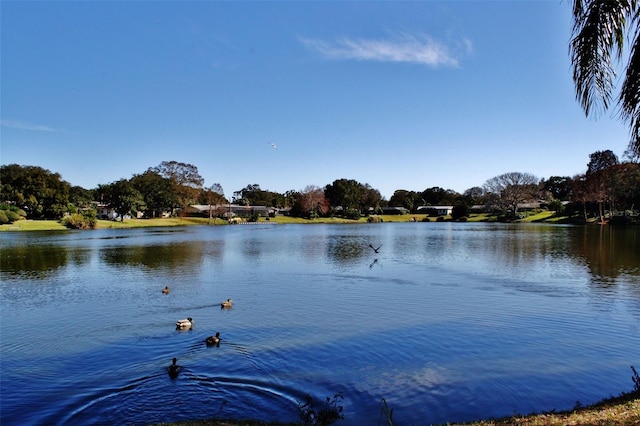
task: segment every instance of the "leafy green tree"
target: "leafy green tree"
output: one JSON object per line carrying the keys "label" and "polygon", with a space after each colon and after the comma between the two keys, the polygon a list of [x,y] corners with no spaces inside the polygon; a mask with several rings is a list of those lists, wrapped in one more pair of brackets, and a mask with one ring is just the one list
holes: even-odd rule
{"label": "leafy green tree", "polygon": [[129,180],[121,179],[121,180],[105,185],[99,185],[98,189],[103,196],[103,200],[112,208],[113,208],[123,222],[124,220],[124,216],[130,214],[135,215],[136,212],[144,210],[145,206],[142,194],[133,186]]}
{"label": "leafy green tree", "polygon": [[[373,188],[368,184],[362,184],[352,179],[339,179],[324,187],[325,196],[329,201],[330,207],[334,208],[338,207],[342,207],[344,212],[351,210],[357,211],[358,218],[362,212],[366,212],[371,208],[377,209],[382,204],[382,197],[379,191]],[[355,213],[350,214],[355,215]]]}
{"label": "leafy green tree", "polygon": [[266,190],[261,189],[259,184],[249,184],[244,188],[233,193],[233,201],[238,204],[245,205],[249,205],[275,207],[283,206],[285,201],[284,196],[280,194]]}
{"label": "leafy green tree", "polygon": [[640,209],[640,164],[631,162],[627,162],[613,166],[611,172],[611,176],[612,180],[615,184],[613,195],[616,201],[618,208],[625,210],[635,210]]}
{"label": "leafy green tree", "polygon": [[298,192],[294,190],[287,190],[283,195],[282,204],[277,207],[292,207],[295,205],[298,195],[299,197],[299,192]]}
{"label": "leafy green tree", "polygon": [[605,171],[618,164],[619,164],[618,157],[610,150],[606,150],[602,151],[597,151],[591,154],[590,155],[590,160],[587,165],[587,175],[594,174],[601,171]]}
{"label": "leafy green tree", "polygon": [[469,208],[464,202],[460,201],[458,201],[453,207],[451,216],[455,220],[459,220],[464,217],[467,217],[469,214]]}
{"label": "leafy green tree", "polygon": [[331,207],[342,207],[345,211],[349,209],[357,209],[361,203],[362,194],[361,187],[362,185],[358,182],[352,179],[351,180],[345,179],[338,179],[324,188],[325,196],[330,202]]}
{"label": "leafy green tree", "polygon": [[142,174],[138,175],[134,175],[131,179],[131,185],[141,193],[145,206],[145,216],[151,218],[160,217],[162,213],[170,210],[179,204],[176,196],[173,190],[174,187],[170,179],[162,176],[151,168]]}
{"label": "leafy green tree", "polygon": [[572,203],[582,206],[583,216],[584,223],[588,218],[588,205],[592,200],[592,196],[587,184],[587,180],[585,174],[575,175],[572,179],[571,198]]}
{"label": "leafy green tree", "polygon": [[620,108],[620,117],[630,126],[630,139],[628,153],[633,158],[640,158],[640,71],[640,33],[638,16],[640,12],[639,2],[633,0],[573,0],[573,31],[570,49],[576,95],[587,116],[594,110],[607,110],[612,102],[612,92],[617,79],[616,66],[621,60],[625,42],[630,41],[630,54],[617,101]]}
{"label": "leafy green tree", "polygon": [[183,212],[186,207],[196,202],[200,190],[204,182],[204,180],[198,171],[197,167],[191,164],[174,161],[163,161],[161,164],[150,170],[158,174],[171,182],[172,195],[172,199],[176,203],[171,207],[176,208],[181,208]]}
{"label": "leafy green tree", "polygon": [[420,195],[423,200],[425,205],[452,205],[458,197],[458,194],[451,190],[446,190],[440,187],[433,187],[424,190]]}
{"label": "leafy green tree", "polygon": [[552,176],[547,180],[542,180],[540,185],[541,185],[542,190],[549,193],[553,199],[565,201],[570,199],[571,191],[571,186],[572,182],[571,177],[565,176]]}
{"label": "leafy green tree", "polygon": [[597,151],[591,154],[589,163],[587,165],[586,180],[587,188],[591,193],[591,198],[598,203],[600,221],[604,220],[604,207],[606,202],[613,203],[613,192],[616,184],[612,177],[612,168],[619,163],[617,156],[610,150],[604,151]]}
{"label": "leafy green tree", "polygon": [[53,173],[48,170],[35,166],[22,166],[15,164],[0,166],[0,201],[11,203],[25,210],[29,218],[38,219],[58,219],[66,212],[69,201],[70,184],[62,179],[58,173]]}
{"label": "leafy green tree", "polygon": [[403,207],[412,212],[416,209],[419,205],[424,204],[424,200],[422,199],[420,194],[416,192],[402,189],[397,189],[393,194],[389,200],[389,206],[394,207]]}

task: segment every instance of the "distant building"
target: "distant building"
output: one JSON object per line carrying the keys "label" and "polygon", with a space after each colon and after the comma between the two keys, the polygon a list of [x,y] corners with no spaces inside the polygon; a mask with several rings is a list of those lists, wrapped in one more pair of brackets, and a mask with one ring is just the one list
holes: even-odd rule
{"label": "distant building", "polygon": [[438,217],[439,216],[445,216],[450,215],[452,214],[453,206],[448,206],[440,205],[442,206],[435,205],[433,206],[419,206],[416,210],[417,213],[427,213],[434,210]]}
{"label": "distant building", "polygon": [[382,207],[382,214],[389,215],[399,215],[408,214],[409,210],[403,207]]}
{"label": "distant building", "polygon": [[226,204],[222,205],[191,205],[185,208],[185,213],[195,215],[209,216],[210,209],[213,216],[218,216],[220,215],[226,218],[239,217],[245,217],[245,218],[257,213],[260,217],[268,217],[276,214],[276,209],[272,207],[260,206],[248,206],[233,204]]}
{"label": "distant building", "polygon": [[[102,203],[94,203],[96,208],[97,214],[97,218],[103,220],[122,220],[121,216],[115,211],[115,209],[106,204]],[[137,212],[137,217],[138,219],[144,216],[144,212]],[[124,219],[129,219],[132,217],[129,215],[124,215]]]}

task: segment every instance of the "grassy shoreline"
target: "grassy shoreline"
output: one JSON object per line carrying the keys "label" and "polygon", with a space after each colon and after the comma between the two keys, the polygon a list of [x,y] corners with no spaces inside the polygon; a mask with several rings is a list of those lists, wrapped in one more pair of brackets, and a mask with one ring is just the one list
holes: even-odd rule
{"label": "grassy shoreline", "polygon": [[[170,227],[199,225],[218,226],[225,226],[229,224],[223,219],[211,219],[200,217],[173,218],[135,219],[125,219],[124,221],[98,220],[96,229],[123,229],[157,227]],[[357,220],[341,218],[329,218],[307,219],[284,216],[277,216],[273,218],[260,218],[257,224],[344,224],[367,223],[367,218],[363,217]],[[10,224],[0,225],[0,232],[15,231],[66,231],[70,230],[56,220],[21,220]],[[518,221],[522,223],[538,222],[551,223],[565,223],[569,219],[565,217],[554,217],[554,212],[544,211]],[[421,222],[428,216],[424,214],[416,214],[412,215],[381,215],[383,223]],[[467,222],[494,222],[496,218],[487,214],[478,214],[469,216]],[[451,217],[444,217],[440,220],[449,221]],[[436,222],[436,218],[427,218],[432,222]]]}

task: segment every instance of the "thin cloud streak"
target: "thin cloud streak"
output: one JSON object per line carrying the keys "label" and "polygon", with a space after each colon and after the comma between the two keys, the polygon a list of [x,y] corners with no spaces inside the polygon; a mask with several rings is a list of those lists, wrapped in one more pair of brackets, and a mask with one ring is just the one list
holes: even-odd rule
{"label": "thin cloud streak", "polygon": [[13,120],[0,120],[0,125],[3,127],[32,131],[49,132],[55,132],[56,130],[48,126],[19,121]]}
{"label": "thin cloud streak", "polygon": [[[332,59],[409,63],[424,65],[435,67],[443,66],[448,67],[455,67],[459,66],[459,60],[450,47],[427,35],[415,36],[406,34],[392,40],[357,39],[343,38],[333,41],[326,41],[314,39],[302,38],[301,41],[306,47]],[[463,46],[463,51],[468,53],[473,49],[469,40],[463,40],[459,43]]]}

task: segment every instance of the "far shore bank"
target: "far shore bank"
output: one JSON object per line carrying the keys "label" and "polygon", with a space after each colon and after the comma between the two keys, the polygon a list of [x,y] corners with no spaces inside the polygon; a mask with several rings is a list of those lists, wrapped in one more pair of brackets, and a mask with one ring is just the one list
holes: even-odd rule
{"label": "far shore bank", "polygon": [[[121,229],[155,227],[169,227],[198,225],[219,226],[229,225],[228,221],[218,218],[190,217],[172,217],[170,218],[136,219],[127,219],[123,221],[99,220],[95,229]],[[261,217],[257,222],[246,222],[242,224],[344,224],[369,223],[365,216],[357,220],[336,217],[308,219],[285,216],[277,216],[268,218]],[[7,231],[63,231],[70,230],[57,220],[20,220],[13,223],[0,225],[0,232]],[[453,220],[449,216],[429,217],[424,214],[407,214],[405,215],[384,215],[376,216],[382,223],[423,222],[449,222]],[[538,223],[561,224],[573,223],[570,218],[555,216],[554,211],[544,211],[539,213],[530,215],[514,223]],[[485,214],[475,214],[470,216],[464,221],[469,222],[497,222],[496,216]],[[595,219],[587,223],[596,224]]]}

